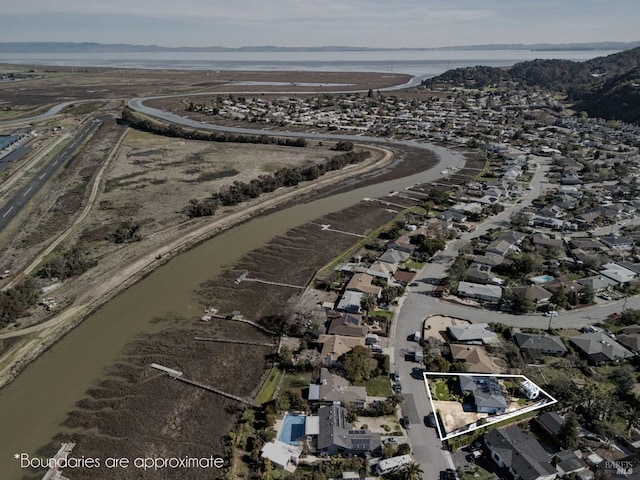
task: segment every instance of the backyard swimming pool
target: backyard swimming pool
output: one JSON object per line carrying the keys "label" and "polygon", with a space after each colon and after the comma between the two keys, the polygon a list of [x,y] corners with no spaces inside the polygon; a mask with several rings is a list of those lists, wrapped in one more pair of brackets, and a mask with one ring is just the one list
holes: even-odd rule
{"label": "backyard swimming pool", "polygon": [[283,425],[278,440],[287,444],[297,446],[300,438],[304,437],[306,417],[302,415],[296,415],[286,414],[284,418]]}
{"label": "backyard swimming pool", "polygon": [[542,276],[538,276],[530,278],[531,281],[538,284],[542,283],[546,283],[551,281],[555,278],[554,277],[549,275],[540,275]]}

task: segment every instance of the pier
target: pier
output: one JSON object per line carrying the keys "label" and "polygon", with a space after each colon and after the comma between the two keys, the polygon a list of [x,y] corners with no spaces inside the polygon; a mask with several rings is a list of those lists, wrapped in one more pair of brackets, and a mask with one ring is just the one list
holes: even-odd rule
{"label": "pier", "polygon": [[322,224],[324,225],[319,225],[323,231],[329,231],[357,237],[362,238],[366,238],[366,235],[358,234],[350,232],[335,229],[329,228],[332,226],[328,224]]}
{"label": "pier", "polygon": [[236,340],[220,338],[202,337],[197,336],[193,338],[198,341],[216,342],[225,343],[240,344],[260,346],[274,347],[277,346],[273,343],[261,342],[257,342],[241,340]]}
{"label": "pier", "polygon": [[[58,465],[61,459],[66,459],[76,445],[75,443],[62,443],[61,447],[53,458],[55,460],[54,464]],[[60,470],[56,465],[48,470],[42,478],[42,480],[69,480],[62,475],[61,468]]]}
{"label": "pier", "polygon": [[245,270],[234,282],[234,284],[238,285],[242,282],[245,281],[261,283],[271,285],[300,289],[304,290],[307,286],[303,286],[288,284],[286,283],[269,281],[256,278],[248,278],[249,272]]}
{"label": "pier", "polygon": [[[225,397],[251,406],[256,406],[254,401],[231,394],[197,381],[191,380],[183,377],[183,372],[178,371],[155,363],[151,363],[150,367],[165,372],[169,376],[174,379],[181,382],[192,385],[197,387]],[[57,477],[50,477],[50,480],[54,480]]]}

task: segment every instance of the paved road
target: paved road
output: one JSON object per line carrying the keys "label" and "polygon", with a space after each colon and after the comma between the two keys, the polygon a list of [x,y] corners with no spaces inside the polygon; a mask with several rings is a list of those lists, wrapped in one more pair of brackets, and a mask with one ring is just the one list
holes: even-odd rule
{"label": "paved road", "polygon": [[0,208],[0,231],[4,230],[13,218],[17,216],[23,208],[65,162],[72,158],[74,153],[86,138],[101,124],[100,120],[95,119],[89,123],[46,165],[39,171],[34,176],[30,182],[19,190],[7,203]]}
{"label": "paved road", "polygon": [[419,369],[425,365],[413,361],[413,351],[418,344],[413,338],[414,332],[422,330],[421,325],[424,313],[415,314],[413,308],[407,306],[417,294],[411,291],[402,304],[394,326],[395,336],[393,340],[392,369],[400,372],[403,391],[404,401],[401,407],[403,415],[408,416],[412,428],[407,431],[412,448],[415,461],[419,463],[428,478],[437,478],[437,472],[453,467],[450,454],[443,446],[442,442],[438,437],[436,429],[425,426],[424,419],[431,411],[426,391],[426,385],[421,375],[411,373],[415,367]]}
{"label": "paved road", "polygon": [[31,148],[27,141],[15,147],[12,151],[0,158],[0,172],[9,166],[10,163],[20,158],[26,154]]}

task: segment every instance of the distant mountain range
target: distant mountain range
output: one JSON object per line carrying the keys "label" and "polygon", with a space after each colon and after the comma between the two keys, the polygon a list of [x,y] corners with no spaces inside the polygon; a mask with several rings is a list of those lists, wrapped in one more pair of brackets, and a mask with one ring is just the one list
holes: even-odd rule
{"label": "distant mountain range", "polygon": [[203,47],[165,47],[154,45],[107,44],[91,42],[0,42],[0,53],[90,53],[121,52],[301,52],[306,51],[310,52],[371,51],[415,51],[450,50],[529,50],[540,51],[571,50],[624,50],[640,46],[640,41],[634,42],[602,42],[555,44],[546,43],[530,44],[501,44],[458,46],[434,48],[380,48],[345,46],[299,47],[259,46],[248,46],[233,48],[217,46]]}
{"label": "distant mountain range", "polygon": [[631,49],[603,57],[598,57],[582,62],[563,60],[536,60],[517,63],[509,68],[499,68],[483,66],[454,69],[422,82],[423,86],[431,87],[440,84],[451,86],[470,86],[480,88],[511,82],[523,87],[539,87],[565,93],[570,101],[574,103],[576,110],[587,112],[589,116],[626,121],[632,123],[640,123],[640,47]]}

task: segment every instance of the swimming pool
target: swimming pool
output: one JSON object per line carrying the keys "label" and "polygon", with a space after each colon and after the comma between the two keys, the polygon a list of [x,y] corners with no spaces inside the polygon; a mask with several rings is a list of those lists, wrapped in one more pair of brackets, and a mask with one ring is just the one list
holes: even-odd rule
{"label": "swimming pool", "polygon": [[546,283],[551,281],[555,278],[554,277],[549,275],[540,275],[542,276],[538,276],[530,278],[531,281],[538,284],[542,283]]}
{"label": "swimming pool", "polygon": [[304,438],[306,418],[304,415],[296,415],[286,414],[284,418],[283,425],[278,440],[287,444],[297,446],[299,438]]}

